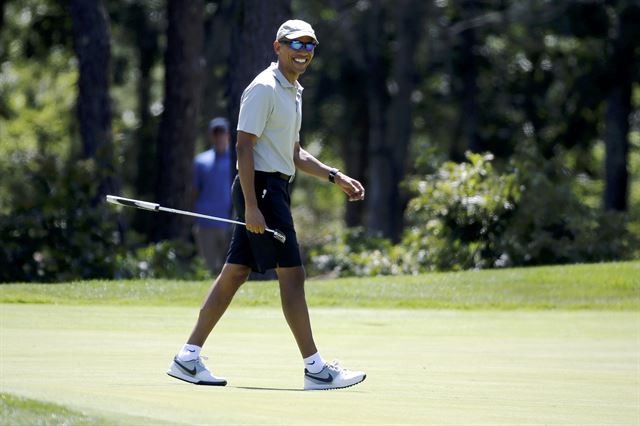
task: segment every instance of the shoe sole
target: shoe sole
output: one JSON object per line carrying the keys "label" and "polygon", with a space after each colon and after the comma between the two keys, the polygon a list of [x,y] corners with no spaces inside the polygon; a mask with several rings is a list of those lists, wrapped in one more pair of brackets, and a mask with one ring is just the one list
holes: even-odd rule
{"label": "shoe sole", "polygon": [[226,386],[227,382],[226,380],[218,382],[194,381],[190,378],[185,375],[180,375],[179,373],[175,373],[170,369],[165,373],[169,376],[188,383],[196,385],[211,386]]}
{"label": "shoe sole", "polygon": [[357,382],[349,385],[338,387],[334,387],[320,388],[308,389],[306,388],[303,390],[308,391],[325,391],[332,390],[345,389],[356,385],[361,383],[365,380],[367,376],[365,374],[360,381]]}

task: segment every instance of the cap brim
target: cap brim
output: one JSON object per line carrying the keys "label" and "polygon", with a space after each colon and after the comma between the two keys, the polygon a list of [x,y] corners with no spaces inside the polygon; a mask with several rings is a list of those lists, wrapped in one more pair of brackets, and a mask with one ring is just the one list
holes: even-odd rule
{"label": "cap brim", "polygon": [[288,34],[283,37],[290,40],[306,36],[313,38],[316,43],[319,43],[314,33],[308,32],[310,31],[300,30],[301,31],[296,31]]}

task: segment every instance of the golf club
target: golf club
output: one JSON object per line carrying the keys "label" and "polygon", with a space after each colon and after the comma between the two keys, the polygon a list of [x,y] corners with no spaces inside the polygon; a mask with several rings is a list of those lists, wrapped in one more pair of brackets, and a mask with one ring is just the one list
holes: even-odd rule
{"label": "golf club", "polygon": [[[106,195],[106,201],[113,204],[153,211],[160,211],[177,214],[201,218],[246,226],[246,223],[229,219],[201,214],[192,212],[163,207],[160,204],[110,195]],[[286,236],[280,231],[266,228],[266,231],[272,233],[275,239],[284,244],[286,241]]]}

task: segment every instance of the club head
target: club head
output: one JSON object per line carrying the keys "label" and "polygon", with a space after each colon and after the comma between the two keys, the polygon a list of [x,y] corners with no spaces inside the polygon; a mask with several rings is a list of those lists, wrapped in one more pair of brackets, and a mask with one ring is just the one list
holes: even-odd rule
{"label": "club head", "polygon": [[284,244],[286,241],[286,236],[282,232],[278,230],[274,230],[273,233],[275,239]]}
{"label": "club head", "polygon": [[156,211],[161,206],[158,204],[139,200],[131,199],[123,197],[111,195],[106,195],[106,201],[113,204],[131,207],[134,207],[147,210]]}

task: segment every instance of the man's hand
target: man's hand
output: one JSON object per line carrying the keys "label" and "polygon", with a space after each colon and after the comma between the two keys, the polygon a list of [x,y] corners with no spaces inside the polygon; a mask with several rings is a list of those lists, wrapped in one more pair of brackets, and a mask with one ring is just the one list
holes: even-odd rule
{"label": "man's hand", "polygon": [[365,196],[365,189],[359,181],[339,172],[335,177],[335,183],[347,194],[349,201],[357,201],[364,200]]}
{"label": "man's hand", "polygon": [[264,217],[261,212],[257,206],[253,207],[249,207],[245,209],[245,215],[246,229],[251,232],[261,234],[265,232],[266,227],[266,223]]}

